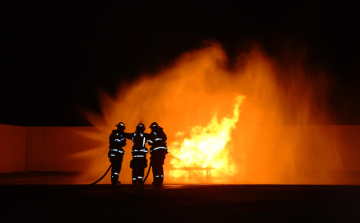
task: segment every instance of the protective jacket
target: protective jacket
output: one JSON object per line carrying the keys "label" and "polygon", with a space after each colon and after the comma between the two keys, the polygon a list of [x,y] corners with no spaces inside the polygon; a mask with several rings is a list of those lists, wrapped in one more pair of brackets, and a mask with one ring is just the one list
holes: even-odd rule
{"label": "protective jacket", "polygon": [[145,157],[146,159],[146,154],[148,153],[148,149],[145,146],[147,140],[148,134],[135,132],[136,133],[130,134],[131,140],[132,140],[134,144],[132,148],[132,152],[133,158],[141,158]]}
{"label": "protective jacket", "polygon": [[167,146],[166,143],[167,137],[162,128],[160,127],[157,128],[152,130],[152,131],[149,136],[148,144],[151,146],[150,150],[150,154],[151,154],[156,151],[161,151],[161,153],[163,153],[167,154],[168,152]]}
{"label": "protective jacket", "polygon": [[112,157],[117,157],[115,156],[123,155],[124,153],[123,147],[126,145],[126,137],[125,139],[126,133],[122,132],[118,130],[113,130],[109,138],[109,150],[108,157],[110,158],[110,162]]}

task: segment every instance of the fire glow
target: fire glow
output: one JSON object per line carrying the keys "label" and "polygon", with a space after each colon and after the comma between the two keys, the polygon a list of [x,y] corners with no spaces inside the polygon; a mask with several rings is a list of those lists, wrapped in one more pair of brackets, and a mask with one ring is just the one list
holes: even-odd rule
{"label": "fire glow", "polygon": [[[235,99],[235,107],[233,111],[233,118],[224,117],[219,124],[216,114],[212,117],[210,122],[206,127],[198,126],[192,127],[189,139],[185,138],[179,144],[179,139],[172,143],[168,146],[174,150],[173,154],[178,159],[172,159],[170,163],[179,171],[173,170],[168,173],[175,178],[184,177],[185,173],[181,170],[185,167],[201,167],[197,169],[203,176],[205,172],[200,172],[202,168],[210,168],[212,171],[211,175],[214,177],[224,176],[232,176],[237,173],[236,164],[232,162],[231,157],[229,157],[229,150],[226,146],[227,142],[231,140],[231,130],[235,128],[238,121],[240,113],[239,111],[239,107],[245,96],[238,95]],[[181,136],[183,135],[180,131],[177,135]]]}
{"label": "fire glow", "polygon": [[[94,179],[101,175],[109,164],[107,157],[108,138],[115,124],[121,121],[125,123],[127,132],[133,132],[137,124],[141,122],[147,126],[154,121],[158,122],[168,136],[168,145],[169,153],[165,161],[165,183],[329,183],[328,171],[341,169],[341,162],[337,153],[338,145],[331,137],[333,133],[326,132],[320,127],[310,126],[313,122],[320,123],[324,122],[329,118],[323,105],[327,94],[327,83],[322,72],[309,75],[302,69],[301,58],[292,62],[286,69],[278,66],[278,63],[256,48],[239,56],[237,65],[231,70],[227,69],[228,61],[227,56],[219,44],[213,43],[201,49],[183,54],[170,66],[163,69],[156,74],[144,74],[132,83],[123,83],[119,88],[119,92],[115,98],[103,93],[101,97],[102,115],[87,113],[87,117],[99,131],[87,136],[102,141],[101,148],[94,148],[79,156],[94,157],[85,180]],[[129,166],[132,142],[128,141],[125,153],[120,179],[124,183],[130,183],[131,173]]]}

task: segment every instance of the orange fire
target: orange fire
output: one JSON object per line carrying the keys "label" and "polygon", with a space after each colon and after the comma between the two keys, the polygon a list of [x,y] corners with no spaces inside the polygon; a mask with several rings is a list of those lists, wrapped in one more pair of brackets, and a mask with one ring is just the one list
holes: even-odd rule
{"label": "orange fire", "polygon": [[[206,127],[198,126],[192,127],[189,138],[182,139],[178,139],[170,144],[169,148],[172,148],[173,154],[178,159],[172,159],[171,163],[176,170],[169,171],[169,175],[175,178],[185,177],[184,169],[185,171],[187,167],[198,167],[197,169],[193,170],[205,177],[204,172],[200,169],[211,171],[211,175],[217,178],[220,176],[232,176],[237,173],[237,169],[236,165],[229,156],[229,148],[226,147],[227,143],[231,140],[231,130],[236,128],[236,123],[238,122],[240,113],[239,107],[245,96],[238,95],[235,99],[235,107],[233,111],[233,117],[224,117],[219,124],[216,114],[211,118],[211,120]],[[175,135],[182,138],[184,132],[179,132]]]}
{"label": "orange fire", "polygon": [[[121,121],[125,123],[127,132],[133,132],[137,124],[141,122],[147,125],[155,121],[163,128],[168,137],[169,153],[164,166],[165,172],[165,183],[322,183],[331,181],[328,173],[341,167],[341,161],[338,157],[338,146],[331,138],[332,134],[320,126],[310,126],[313,124],[326,122],[329,118],[324,107],[327,90],[327,83],[321,70],[309,74],[302,66],[301,59],[295,60],[283,67],[255,47],[252,51],[239,56],[237,65],[229,71],[227,56],[219,44],[213,43],[201,49],[183,54],[170,66],[166,67],[155,74],[144,74],[133,83],[124,83],[120,86],[118,95],[114,98],[103,93],[101,98],[103,114],[87,114],[88,118],[99,131],[91,136],[99,139],[102,143],[102,147],[86,152],[88,157],[94,157],[89,169],[89,175],[93,179],[101,175],[109,164],[107,157],[108,137],[115,124]],[[128,141],[125,151],[123,166],[119,179],[124,183],[131,183],[131,172],[129,166],[132,142]]]}

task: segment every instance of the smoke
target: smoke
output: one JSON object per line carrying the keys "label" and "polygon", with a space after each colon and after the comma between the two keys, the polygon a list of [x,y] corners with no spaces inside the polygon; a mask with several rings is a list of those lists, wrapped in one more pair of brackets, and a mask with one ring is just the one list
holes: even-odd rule
{"label": "smoke", "polygon": [[[191,138],[191,129],[195,126],[206,127],[215,114],[219,119],[232,115],[235,95],[242,95],[246,97],[239,108],[241,112],[235,126],[229,133],[230,140],[225,143],[224,152],[235,165],[237,169],[235,174],[216,180],[215,176],[211,179],[205,179],[200,170],[188,175],[186,182],[191,183],[275,183],[279,184],[296,183],[306,183],[311,184],[334,183],[328,173],[343,168],[338,152],[338,144],[333,133],[323,126],[313,125],[327,123],[331,118],[326,110],[327,98],[329,87],[323,72],[318,69],[310,72],[304,68],[302,57],[280,63],[263,53],[259,47],[254,47],[251,51],[239,55],[236,64],[231,70],[227,69],[229,62],[226,54],[218,43],[213,42],[201,49],[185,53],[172,63],[155,74],[144,74],[132,83],[122,83],[115,98],[102,92],[101,97],[102,115],[87,113],[87,117],[100,132],[96,137],[103,141],[102,149],[96,149],[86,152],[90,156],[99,157],[103,154],[107,154],[108,138],[115,124],[121,121],[125,123],[127,132],[135,132],[135,126],[141,122],[147,126],[154,121],[164,128],[169,143],[181,143],[180,138]],[[128,140],[120,180],[125,183],[130,183],[131,179],[129,165],[131,158],[131,150],[132,142]],[[170,153],[167,157],[165,165],[165,183],[184,183],[184,175],[180,178],[169,177],[169,172],[172,167],[171,160],[178,159],[172,149],[177,149],[169,146]],[[100,176],[109,164],[107,157],[103,156],[90,165],[87,177]]]}

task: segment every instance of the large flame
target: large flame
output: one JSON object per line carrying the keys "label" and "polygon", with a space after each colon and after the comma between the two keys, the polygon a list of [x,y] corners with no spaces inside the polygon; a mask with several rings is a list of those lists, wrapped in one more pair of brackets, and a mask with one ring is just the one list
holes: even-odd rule
{"label": "large flame", "polygon": [[[144,74],[132,83],[123,83],[119,88],[119,92],[115,98],[101,93],[102,115],[88,113],[89,119],[99,131],[88,137],[97,138],[102,142],[101,148],[95,148],[83,154],[92,159],[86,180],[94,179],[101,175],[109,164],[107,157],[108,137],[115,124],[121,121],[125,123],[127,132],[133,132],[137,124],[141,122],[147,125],[156,120],[168,136],[169,153],[165,163],[165,183],[320,183],[330,183],[329,172],[341,169],[342,164],[338,154],[338,146],[334,134],[321,126],[309,126],[315,123],[325,123],[328,117],[324,107],[327,90],[327,83],[321,70],[314,69],[310,73],[303,68],[301,58],[281,65],[267,56],[256,47],[252,51],[240,55],[236,66],[229,70],[227,56],[218,43],[213,43],[201,49],[183,54],[174,63],[155,74]],[[123,166],[119,179],[124,183],[131,183],[131,172],[129,168],[132,142],[128,141],[125,151]]]}
{"label": "large flame", "polygon": [[[170,171],[170,176],[175,178],[184,177],[184,170],[191,170],[186,168],[190,167],[203,177],[205,173],[200,169],[211,171],[211,175],[217,178],[220,176],[228,176],[230,177],[237,173],[237,168],[235,163],[234,163],[229,155],[230,148],[227,147],[227,143],[231,140],[231,130],[236,128],[236,123],[238,122],[240,113],[239,107],[245,97],[240,95],[235,98],[235,106],[233,111],[233,115],[231,118],[225,117],[219,122],[215,113],[206,127],[198,126],[192,127],[189,138],[184,138],[179,144],[179,140],[172,142],[169,147],[172,149],[174,155],[178,159],[172,159],[171,163],[176,170]],[[176,136],[182,136],[183,132],[178,132]]]}

